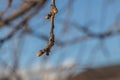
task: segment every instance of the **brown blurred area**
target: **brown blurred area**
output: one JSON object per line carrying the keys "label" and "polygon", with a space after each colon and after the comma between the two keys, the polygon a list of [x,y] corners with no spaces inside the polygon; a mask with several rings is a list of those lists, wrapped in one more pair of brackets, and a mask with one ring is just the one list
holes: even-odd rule
{"label": "brown blurred area", "polygon": [[73,76],[74,75],[70,75],[67,80],[120,80],[120,65],[112,65],[114,66],[109,66],[97,68],[93,68],[87,69],[84,71],[78,74]]}

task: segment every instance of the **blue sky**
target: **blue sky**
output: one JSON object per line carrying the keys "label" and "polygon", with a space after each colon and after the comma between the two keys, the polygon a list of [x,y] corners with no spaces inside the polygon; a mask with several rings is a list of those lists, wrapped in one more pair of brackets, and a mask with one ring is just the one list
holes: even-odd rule
{"label": "blue sky", "polygon": [[[64,27],[63,22],[66,18],[66,14],[67,16],[67,21],[74,22],[72,23],[77,23],[84,26],[84,25],[88,25],[89,29],[96,33],[105,32],[103,31],[110,30],[108,29],[114,30],[113,24],[114,24],[116,18],[120,11],[119,4],[120,6],[120,0],[116,0],[110,3],[106,3],[108,0],[74,0],[72,8],[69,5],[69,9],[67,6],[66,8],[66,5],[69,0],[65,0],[64,2],[61,0],[56,0],[56,5],[58,8],[59,12],[56,16],[55,21],[55,33],[56,39],[58,39],[62,41],[66,41],[74,38],[75,37],[84,35],[84,33],[80,32],[81,31],[75,29],[74,26],[70,25],[68,26],[69,30],[68,30],[63,34],[61,36],[61,31],[63,27]],[[98,44],[99,47],[99,40],[97,39],[91,39],[70,45],[60,47],[55,44],[56,45],[52,48],[51,55],[47,57],[49,61],[56,64],[57,63],[61,63],[65,60],[71,58],[75,59],[79,63],[83,65],[83,64],[87,63],[91,60],[91,63],[94,63],[94,65],[108,64],[115,63],[119,62],[120,58],[120,53],[119,55],[120,49],[119,42],[120,38],[119,35],[116,35],[116,36],[108,38],[104,41],[106,43],[104,43],[111,55],[110,57],[110,61],[107,59],[105,57],[102,53],[102,52],[100,48],[95,48],[94,50],[96,51],[92,52],[92,49]],[[16,35],[13,39],[12,39],[4,44],[1,50],[0,49],[0,53],[4,53],[2,52],[8,53],[2,57],[5,61],[6,57],[8,60],[12,60],[8,57],[12,55],[10,55],[13,46],[10,45],[13,45],[17,40],[19,48],[18,52],[19,51],[21,54],[20,64],[22,67],[28,65],[28,63],[31,64],[35,64],[41,62],[42,62],[42,60],[45,55],[44,55],[41,57],[37,57],[35,56],[37,52],[45,46],[47,42],[41,39],[39,39],[31,35],[27,34],[26,34],[19,39]],[[49,11],[49,5],[47,5],[38,15],[31,19],[29,23],[29,27],[35,31],[35,33],[40,35],[43,34],[47,36],[48,38],[49,34],[49,25],[50,25],[49,21],[45,20],[44,17]],[[88,54],[93,54],[97,55],[95,57],[89,60],[86,58],[90,55]],[[1,32],[0,33],[4,34],[6,33],[4,32],[9,30],[9,28],[5,28],[1,30],[0,29]],[[5,7],[4,5],[0,5],[0,11],[1,10]],[[6,4],[4,0],[1,0],[0,3],[3,1],[4,4]],[[17,4],[13,4],[14,7]],[[69,10],[72,13],[68,13]]]}

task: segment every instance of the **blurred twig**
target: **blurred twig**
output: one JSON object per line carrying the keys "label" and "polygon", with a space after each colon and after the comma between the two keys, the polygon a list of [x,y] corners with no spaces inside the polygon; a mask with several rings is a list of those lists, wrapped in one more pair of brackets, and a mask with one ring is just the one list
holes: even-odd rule
{"label": "blurred twig", "polygon": [[41,0],[43,1],[35,2],[29,2],[31,3],[25,2],[23,3],[20,8],[9,14],[7,18],[3,19],[0,19],[0,27],[3,27],[4,25],[8,25],[11,21],[19,17],[24,14],[28,11],[34,7],[38,4],[44,5],[43,4],[47,1],[45,0]]}
{"label": "blurred twig", "polygon": [[[24,15],[22,20],[16,25],[14,26],[12,30],[11,30],[7,36],[2,39],[0,39],[0,47],[1,45],[2,44],[6,41],[10,39],[14,36],[17,31],[23,27],[25,27],[23,25],[31,18],[37,13],[38,13],[38,12],[43,6],[44,5],[38,5],[38,7],[37,5],[31,13],[27,14]],[[39,10],[38,10],[38,9],[39,9]]]}

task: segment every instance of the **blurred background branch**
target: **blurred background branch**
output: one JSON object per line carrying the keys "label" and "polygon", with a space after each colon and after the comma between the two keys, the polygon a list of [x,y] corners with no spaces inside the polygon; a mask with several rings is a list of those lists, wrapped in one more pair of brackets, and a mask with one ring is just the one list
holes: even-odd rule
{"label": "blurred background branch", "polygon": [[44,55],[39,58],[35,55],[40,48],[42,49],[47,42],[49,38],[49,31],[50,33],[49,26],[50,22],[44,19],[46,14],[48,14],[49,9],[51,0],[0,0],[0,56],[0,80],[57,80],[120,80],[120,53],[119,55],[120,49],[120,42],[119,44],[120,36],[119,38],[120,32],[120,7],[119,9],[120,1],[118,0],[74,0],[76,1],[70,0],[65,0],[64,2],[61,0],[56,0],[56,6],[59,11],[55,18],[55,22],[54,35],[56,36],[54,45],[51,51],[51,55],[48,57]]}

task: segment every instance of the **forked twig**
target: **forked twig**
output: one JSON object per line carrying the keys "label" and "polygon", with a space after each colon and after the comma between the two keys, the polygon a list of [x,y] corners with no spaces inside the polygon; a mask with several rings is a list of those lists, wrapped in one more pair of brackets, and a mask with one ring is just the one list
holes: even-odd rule
{"label": "forked twig", "polygon": [[58,11],[55,4],[55,0],[52,0],[50,7],[50,11],[49,14],[47,14],[45,18],[48,19],[52,20],[51,21],[50,30],[50,35],[49,40],[45,48],[44,48],[37,53],[37,56],[41,56],[42,54],[46,53],[46,55],[49,55],[51,49],[54,44],[54,19],[55,15]]}

